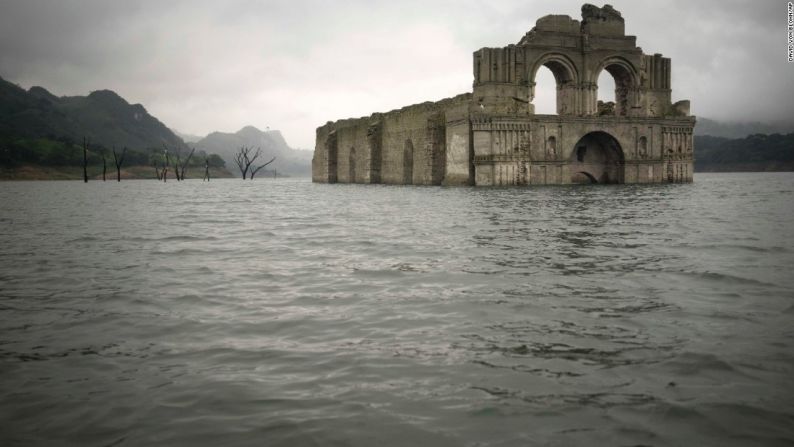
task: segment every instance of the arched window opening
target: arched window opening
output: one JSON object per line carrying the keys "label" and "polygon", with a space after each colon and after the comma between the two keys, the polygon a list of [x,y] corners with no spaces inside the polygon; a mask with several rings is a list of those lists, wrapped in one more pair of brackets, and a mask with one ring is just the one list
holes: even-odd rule
{"label": "arched window opening", "polygon": [[576,74],[572,64],[562,56],[556,55],[550,55],[537,67],[532,79],[532,90],[529,97],[534,107],[534,114],[564,115],[576,114]]}
{"label": "arched window opening", "polygon": [[538,70],[535,77],[534,98],[533,103],[535,106],[535,114],[557,115],[557,84],[554,76],[551,70],[547,67],[541,66]]}
{"label": "arched window opening", "polygon": [[620,63],[612,63],[605,66],[599,74],[597,81],[598,88],[597,95],[597,115],[604,115],[627,116],[630,108],[629,93],[631,88],[634,83],[632,75],[629,69],[624,65]]}
{"label": "arched window opening", "polygon": [[598,115],[615,115],[615,83],[611,74],[605,70],[602,70],[598,78],[597,85],[598,90],[597,105],[597,111]]}

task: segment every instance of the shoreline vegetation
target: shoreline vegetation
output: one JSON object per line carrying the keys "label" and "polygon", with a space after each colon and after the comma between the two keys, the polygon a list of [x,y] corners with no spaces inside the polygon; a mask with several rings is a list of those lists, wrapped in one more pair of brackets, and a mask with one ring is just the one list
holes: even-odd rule
{"label": "shoreline vegetation", "polygon": [[0,136],[0,180],[64,180],[83,179],[84,181],[95,180],[160,179],[163,172],[168,174],[167,179],[179,180],[175,174],[184,170],[187,174],[186,178],[203,178],[209,169],[210,179],[232,177],[223,160],[216,154],[207,154],[203,151],[193,158],[194,150],[188,151],[179,146],[170,148],[164,144],[161,148],[151,147],[143,150],[113,147],[109,148],[99,144],[92,144],[86,141],[81,145],[68,138],[19,138]]}
{"label": "shoreline vegetation", "polygon": [[[30,164],[25,164],[13,167],[0,166],[0,181],[16,181],[83,180],[82,166],[53,166]],[[696,169],[695,173],[782,172],[794,172],[794,162],[786,163],[732,163],[708,165]],[[121,173],[121,180],[158,180],[154,167],[141,165],[122,168]],[[210,167],[210,179],[218,179],[239,178],[239,175],[232,173],[224,167]],[[102,165],[97,166],[89,166],[89,181],[102,181]],[[191,180],[197,180],[203,178],[203,168],[188,172],[186,179]],[[116,181],[116,173],[113,169],[106,177],[106,181]],[[168,180],[176,181],[173,171],[169,170]],[[267,171],[261,178],[272,178],[272,171]]]}
{"label": "shoreline vegetation", "polygon": [[[55,166],[32,164],[23,164],[14,167],[0,166],[0,181],[41,180],[83,180],[83,166]],[[158,180],[154,166],[137,165],[121,168],[121,180],[140,180],[145,179]],[[224,167],[210,167],[210,179],[231,178],[237,178],[231,173]],[[102,181],[102,165],[89,165],[88,170],[89,181]],[[186,180],[201,180],[204,173],[204,167],[195,167],[187,172]],[[114,169],[107,172],[106,181],[116,182],[116,171]],[[168,180],[176,181],[176,178],[169,169]]]}
{"label": "shoreline vegetation", "polygon": [[[249,169],[263,169],[260,177],[271,177],[276,170],[280,176],[296,176],[309,175],[311,171],[311,156],[290,148],[279,131],[263,131],[249,125],[234,134],[212,132],[193,148],[156,118],[150,115],[142,105],[130,103],[111,90],[96,90],[86,96],[58,97],[41,87],[32,87],[27,90],[0,78],[0,180],[83,180],[83,166],[87,165],[87,180],[102,180],[104,170],[106,181],[116,178],[116,165],[121,167],[121,179],[157,179],[162,171],[168,172],[167,180],[176,179],[175,171],[187,168],[187,178],[202,178],[208,166],[211,179],[237,177],[233,170],[236,163],[245,178],[245,166],[238,163],[239,152],[243,147],[253,154],[253,147],[265,146],[264,161],[278,156],[279,162],[267,171],[264,166],[253,166],[253,160],[247,161]],[[764,132],[788,131],[790,127],[763,126],[759,124],[721,123],[703,118],[701,133],[694,136],[695,158],[695,172],[794,172],[794,133],[759,133]],[[710,132],[720,136],[704,135]],[[751,131],[760,132],[747,135]]]}
{"label": "shoreline vegetation", "polygon": [[85,96],[56,96],[41,87],[32,87],[27,90],[0,78],[0,180],[56,180],[60,179],[111,180],[161,178],[162,171],[168,173],[167,179],[181,180],[183,170],[187,172],[186,178],[204,178],[208,170],[211,178],[233,177],[220,155],[191,147],[139,104],[131,104],[111,90],[96,90]]}
{"label": "shoreline vegetation", "polygon": [[705,135],[695,136],[694,146],[695,154],[695,172],[781,172],[794,171],[794,133],[782,134],[774,133],[772,134],[754,134],[741,138],[728,138]]}
{"label": "shoreline vegetation", "polygon": [[[174,167],[178,164],[182,168],[187,170],[187,178],[203,178],[207,166],[211,178],[233,178],[238,177],[219,155],[201,151],[192,159],[184,148],[152,147],[142,150],[124,150],[120,152],[116,149],[90,143],[82,146],[67,138],[17,138],[0,135],[0,180],[83,180],[83,164],[87,163],[87,180],[103,181],[103,170],[107,181],[116,179],[113,152],[121,154],[121,179],[161,179],[160,175],[166,166],[167,180],[176,179]],[[695,136],[695,172],[794,172],[794,133],[784,134],[755,134],[736,139],[708,136]],[[261,177],[272,177],[273,171],[265,170]],[[180,154],[186,157],[183,164],[180,160]]]}

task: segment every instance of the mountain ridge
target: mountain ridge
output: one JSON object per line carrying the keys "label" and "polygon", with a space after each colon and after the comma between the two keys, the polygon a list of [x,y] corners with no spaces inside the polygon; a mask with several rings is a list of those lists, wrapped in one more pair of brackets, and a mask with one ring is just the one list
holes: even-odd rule
{"label": "mountain ridge", "polygon": [[794,122],[782,122],[768,123],[745,121],[741,122],[737,121],[732,122],[715,120],[704,117],[698,117],[694,132],[696,136],[709,136],[739,139],[755,134],[785,134],[794,132]]}
{"label": "mountain ridge", "polygon": [[85,96],[56,96],[41,86],[34,86],[26,90],[0,77],[0,134],[6,136],[34,138],[64,139],[77,142],[85,138],[92,143],[107,147],[128,147],[132,149],[143,149],[166,146],[186,149],[186,143],[140,104],[131,104],[115,92],[107,89],[94,90]]}
{"label": "mountain ridge", "polygon": [[263,162],[275,156],[277,160],[269,167],[271,172],[274,168],[280,173],[292,176],[305,177],[311,175],[311,159],[314,152],[291,148],[279,130],[269,130],[263,131],[252,125],[246,125],[234,133],[216,131],[210,133],[200,141],[191,144],[198,149],[219,154],[226,162],[226,166],[231,170],[235,169],[234,156],[242,146],[257,148],[261,148]]}

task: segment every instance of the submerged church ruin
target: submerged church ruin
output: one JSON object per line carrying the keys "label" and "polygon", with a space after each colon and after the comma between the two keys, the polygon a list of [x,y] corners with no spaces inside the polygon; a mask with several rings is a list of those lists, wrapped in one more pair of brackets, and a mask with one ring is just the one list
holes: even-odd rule
{"label": "submerged church ruin", "polygon": [[[482,48],[473,54],[473,92],[435,102],[422,103],[367,117],[330,122],[317,129],[312,171],[314,182],[407,184],[422,185],[531,185],[583,183],[658,183],[691,182],[693,174],[693,130],[696,118],[689,115],[689,101],[671,102],[671,61],[659,54],[647,55],[636,44],[635,36],[625,36],[623,16],[608,4],[601,8],[587,4],[582,7],[582,22],[565,15],[550,15],[540,18],[517,44],[501,48]],[[541,66],[549,68],[556,81],[557,115],[534,114],[535,78]],[[605,69],[615,80],[615,103],[607,105],[598,102],[597,80]]]}

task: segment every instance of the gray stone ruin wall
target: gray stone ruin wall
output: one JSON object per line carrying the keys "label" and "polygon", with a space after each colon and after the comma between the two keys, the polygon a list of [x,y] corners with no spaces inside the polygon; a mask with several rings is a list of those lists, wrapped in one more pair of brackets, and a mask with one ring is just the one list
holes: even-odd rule
{"label": "gray stone ruin wall", "polygon": [[[454,165],[456,161],[454,157],[447,161],[447,120],[455,116],[455,109],[464,106],[467,112],[471,95],[464,95],[433,103],[422,103],[386,113],[377,113],[368,117],[330,122],[318,129],[312,171],[314,181],[319,182],[406,184],[423,185],[440,185],[445,180],[448,162]],[[467,166],[452,166],[452,172],[466,170],[466,181],[469,177],[468,152],[465,160],[459,161]],[[460,123],[453,122],[453,132],[456,124],[460,128]],[[468,147],[467,141],[462,144]],[[468,133],[467,127],[463,132]]]}
{"label": "gray stone ruin wall", "polygon": [[[659,183],[692,181],[694,154],[692,139],[695,117],[690,116],[689,101],[672,102],[671,60],[659,54],[647,55],[636,45],[636,36],[626,36],[623,16],[609,5],[600,7],[583,5],[581,22],[565,15],[546,15],[514,45],[501,48],[483,48],[473,53],[473,92],[433,103],[425,103],[363,118],[330,122],[318,129],[313,166],[313,180],[319,182],[379,183],[427,185],[508,185],[565,184],[586,181],[613,183]],[[535,115],[534,102],[537,72],[544,66],[554,74],[557,94],[557,115]],[[615,80],[615,104],[598,103],[598,76],[606,70]]]}
{"label": "gray stone ruin wall", "polygon": [[[474,115],[472,119],[472,134],[474,151],[475,184],[485,186],[570,184],[580,166],[576,153],[578,147],[593,145],[585,137],[597,133],[608,134],[619,145],[621,160],[611,159],[605,167],[615,183],[644,183],[687,182],[692,180],[692,164],[693,141],[690,123],[688,120],[603,117],[597,120],[583,118],[575,119],[564,119],[551,115],[537,115],[532,118],[518,120],[507,116]],[[668,178],[669,165],[675,175]]]}

